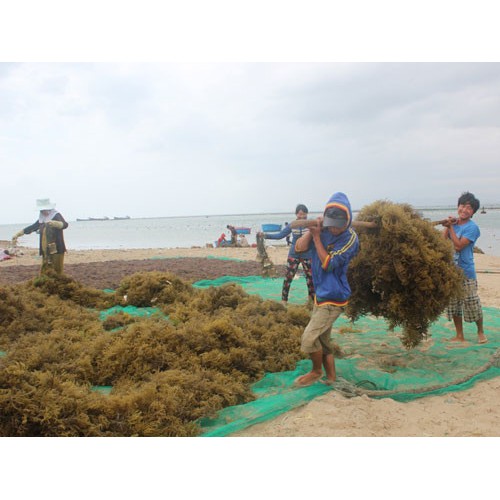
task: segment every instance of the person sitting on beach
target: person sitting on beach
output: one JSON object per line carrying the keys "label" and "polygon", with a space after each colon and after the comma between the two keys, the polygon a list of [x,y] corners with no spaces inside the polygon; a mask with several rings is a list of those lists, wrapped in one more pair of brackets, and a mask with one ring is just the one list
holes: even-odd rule
{"label": "person sitting on beach", "polygon": [[458,198],[458,217],[448,217],[448,221],[443,223],[445,227],[443,234],[444,238],[450,240],[454,249],[454,262],[464,273],[463,289],[465,298],[458,300],[453,300],[448,307],[447,314],[449,320],[453,320],[456,332],[456,336],[449,340],[453,341],[464,342],[463,321],[476,323],[479,344],[487,342],[483,327],[483,317],[481,303],[478,294],[477,278],[475,270],[474,255],[473,251],[475,243],[480,235],[479,226],[471,219],[480,207],[480,201],[470,192],[465,192]]}
{"label": "person sitting on beach", "polygon": [[237,232],[234,226],[230,225],[226,225],[227,229],[231,232],[231,238],[230,245],[232,246],[236,246],[237,244]]}
{"label": "person sitting on beach", "polygon": [[6,249],[0,248],[0,261],[13,259],[8,249]]}
{"label": "person sitting on beach", "polygon": [[228,246],[230,241],[226,240],[226,234],[224,233],[222,233],[218,239],[217,242],[217,247],[221,247]]}
{"label": "person sitting on beach", "polygon": [[322,366],[326,373],[325,384],[332,384],[336,378],[335,363],[330,336],[332,325],[344,310],[352,293],[347,278],[347,270],[349,263],[359,250],[358,236],[351,227],[352,217],[350,202],[345,194],[339,192],[332,195],[325,208],[323,216],[317,219],[317,225],[311,227],[295,244],[297,251],[302,252],[311,247],[312,255],[312,274],[316,292],[314,305],[310,320],[302,335],[301,342],[301,350],[308,355],[312,361],[312,368],[310,372],[296,379],[294,384],[298,387],[306,387],[321,379],[323,375]]}
{"label": "person sitting on beach", "polygon": [[[296,228],[292,230],[291,225],[286,225],[281,231],[275,234],[259,232],[265,239],[272,239],[277,240],[292,235],[292,242],[288,254],[286,268],[286,273],[282,289],[282,301],[285,305],[288,301],[290,286],[298,270],[299,265],[301,264],[304,272],[310,299],[314,301],[314,289],[311,266],[311,251],[307,250],[302,252],[298,252],[295,247],[297,240],[307,232],[308,228]],[[307,219],[308,209],[304,204],[297,204],[295,211],[297,220]]]}
{"label": "person sitting on beach", "polygon": [[250,246],[244,234],[240,234],[239,237],[238,246],[243,247],[248,247]]}
{"label": "person sitting on beach", "polygon": [[12,245],[16,247],[18,238],[24,235],[36,231],[40,233],[39,244],[39,254],[43,257],[42,262],[41,273],[43,274],[49,269],[55,270],[57,274],[63,274],[64,256],[66,249],[63,233],[63,230],[67,228],[68,224],[60,213],[55,208],[55,204],[51,203],[49,199],[38,199],[36,202],[39,213],[39,217],[37,221],[31,225],[21,230],[14,235],[12,239]]}

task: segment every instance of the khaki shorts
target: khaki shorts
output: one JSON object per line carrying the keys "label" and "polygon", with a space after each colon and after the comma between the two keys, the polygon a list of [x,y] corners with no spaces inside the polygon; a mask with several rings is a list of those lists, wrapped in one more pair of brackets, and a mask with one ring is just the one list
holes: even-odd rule
{"label": "khaki shorts", "polygon": [[311,318],[302,335],[301,344],[301,349],[304,353],[308,354],[322,350],[324,354],[333,354],[333,351],[330,338],[332,325],[344,310],[343,308],[332,305],[327,305],[319,306],[315,305],[312,313]]}
{"label": "khaki shorts", "polygon": [[449,320],[453,320],[453,317],[463,316],[464,321],[469,322],[474,322],[478,321],[483,317],[481,303],[477,291],[477,280],[473,279],[465,279],[463,283],[464,297],[462,300],[452,300],[447,309],[447,315]]}

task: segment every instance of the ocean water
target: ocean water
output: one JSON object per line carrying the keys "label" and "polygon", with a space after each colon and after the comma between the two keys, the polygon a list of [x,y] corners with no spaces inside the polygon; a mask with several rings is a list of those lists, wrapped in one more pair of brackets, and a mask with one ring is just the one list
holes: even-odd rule
{"label": "ocean water", "polygon": [[[69,226],[65,231],[65,239],[68,250],[148,248],[188,248],[194,246],[204,247],[208,243],[214,243],[223,232],[229,237],[230,233],[226,228],[226,224],[251,228],[251,234],[246,236],[250,244],[255,243],[255,234],[261,230],[261,225],[269,223],[280,224],[294,220],[294,213],[267,214],[220,215],[180,217],[143,218],[122,220],[90,221],[69,221]],[[487,254],[500,256],[500,208],[488,209],[486,214],[477,212],[473,219],[480,225],[481,235],[476,245]],[[424,217],[433,221],[445,218],[456,213],[455,209],[429,209],[419,210]],[[0,225],[0,240],[10,240],[18,230],[34,222],[34,220],[24,224],[8,225]],[[38,248],[38,235],[33,233],[19,238],[19,243],[28,247]],[[320,213],[310,213],[309,218],[316,218]]]}

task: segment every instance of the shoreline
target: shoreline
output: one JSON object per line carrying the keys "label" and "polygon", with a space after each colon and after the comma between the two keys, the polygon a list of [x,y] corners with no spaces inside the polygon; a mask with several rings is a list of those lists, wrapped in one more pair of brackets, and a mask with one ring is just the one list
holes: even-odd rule
{"label": "shoreline", "polygon": [[[238,247],[223,247],[219,248],[197,247],[189,248],[155,248],[135,249],[69,250],[65,256],[65,264],[86,264],[94,262],[141,260],[146,260],[193,257],[202,258],[210,258],[233,259],[256,262],[257,256],[257,249],[253,247],[242,248]],[[474,254],[479,290],[479,295],[483,306],[500,308],[500,257],[483,254]],[[18,247],[21,253],[12,259],[0,262],[0,269],[15,266],[32,266],[42,264],[36,248]],[[270,245],[266,247],[270,260],[276,265],[286,265],[288,247],[283,244],[278,245]],[[0,241],[0,247],[6,242]]]}

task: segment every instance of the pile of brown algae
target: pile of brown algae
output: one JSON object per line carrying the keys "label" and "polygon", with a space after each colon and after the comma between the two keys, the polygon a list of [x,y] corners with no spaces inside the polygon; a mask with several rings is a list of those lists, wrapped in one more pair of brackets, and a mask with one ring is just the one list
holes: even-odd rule
{"label": "pile of brown algae", "polygon": [[[3,309],[0,324],[0,340],[7,355],[0,357],[0,436],[195,436],[201,432],[195,420],[211,416],[224,407],[244,403],[255,399],[249,385],[267,373],[293,369],[302,356],[299,350],[301,334],[309,319],[309,312],[305,307],[291,306],[287,310],[281,304],[247,295],[237,284],[199,290],[169,274],[153,272],[127,278],[113,299],[114,303],[125,295],[137,303],[157,306],[168,318],[160,314],[149,317],[135,317],[132,323],[119,319],[120,330],[108,331],[100,320],[98,311],[79,304],[87,302],[82,293],[73,294],[77,301],[61,297],[71,284],[65,276],[58,284],[44,278],[42,287],[32,282],[0,289]],[[109,395],[96,391],[99,386],[113,386]]]}
{"label": "pile of brown algae", "polygon": [[421,215],[408,204],[397,204],[387,201],[377,201],[362,208],[357,217],[360,221],[376,221],[378,228],[359,232],[360,252],[351,262],[348,272],[348,279],[353,292],[347,309],[347,315],[354,320],[362,315],[369,314],[387,319],[391,330],[398,326],[403,328],[402,342],[405,347],[412,348],[419,344],[425,336],[430,324],[435,321],[446,308],[452,298],[461,296],[463,275],[460,269],[453,263],[453,247],[430,222],[423,219]]}

